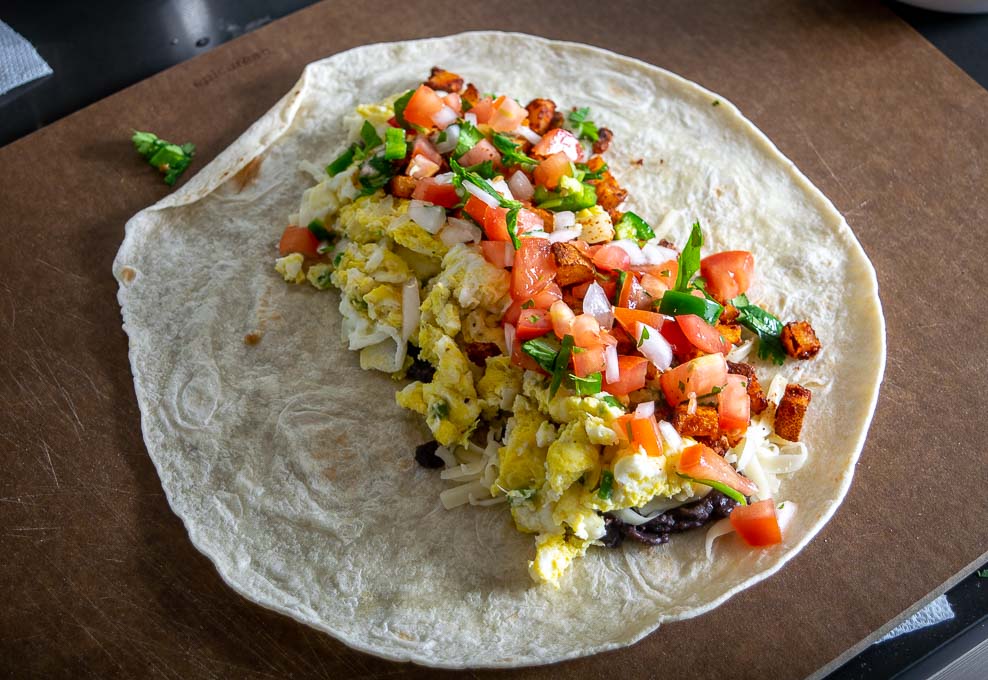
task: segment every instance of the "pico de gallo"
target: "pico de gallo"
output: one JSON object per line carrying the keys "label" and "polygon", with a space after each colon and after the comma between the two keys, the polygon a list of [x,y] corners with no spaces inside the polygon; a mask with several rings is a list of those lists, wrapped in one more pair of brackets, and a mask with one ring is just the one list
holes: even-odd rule
{"label": "pico de gallo", "polygon": [[426,81],[381,103],[358,107],[351,143],[326,167],[281,238],[275,268],[287,281],[340,290],[344,337],[360,355],[361,365],[413,380],[397,393],[398,404],[422,414],[433,439],[416,449],[416,459],[454,484],[440,495],[444,506],[507,504],[518,529],[536,535],[536,556],[528,565],[534,580],[556,584],[570,563],[593,545],[616,546],[626,537],[653,545],[668,542],[670,535],[719,520],[716,536],[733,531],[751,547],[781,543],[796,503],[776,504],[779,482],[764,456],[791,457],[785,469],[795,471],[807,455],[799,439],[811,392],[777,375],[765,392],[755,369],[814,357],[822,347],[808,321],[785,323],[746,296],[756,276],[756,257],[745,249],[704,254],[702,226],[696,222],[681,247],[656,234],[646,217],[622,208],[628,195],[604,157],[615,134],[594,122],[589,107],[564,109],[540,97],[523,104],[506,93],[483,93],[458,75],[436,67]]}

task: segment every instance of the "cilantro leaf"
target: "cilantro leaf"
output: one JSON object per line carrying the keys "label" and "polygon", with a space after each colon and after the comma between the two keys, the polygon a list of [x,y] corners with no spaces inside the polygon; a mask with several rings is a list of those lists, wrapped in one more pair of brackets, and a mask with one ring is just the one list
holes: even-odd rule
{"label": "cilantro leaf", "polygon": [[495,176],[495,172],[492,160],[487,160],[463,169],[468,172],[472,172],[477,174],[485,179],[491,179]]}
{"label": "cilantro leaf", "polygon": [[506,216],[506,227],[515,250],[520,249],[521,244],[517,232],[517,221],[520,208],[511,208]]}
{"label": "cilantro leaf", "polygon": [[456,146],[452,154],[452,158],[458,159],[472,148],[484,138],[483,134],[473,125],[468,121],[465,120],[459,123],[459,134]]}
{"label": "cilantro leaf", "polygon": [[600,392],[602,383],[602,376],[600,372],[596,372],[585,377],[580,377],[570,373],[569,377],[572,381],[577,394],[583,396],[591,396]]}
{"label": "cilantro leaf", "polygon": [[687,292],[691,277],[700,269],[700,252],[703,242],[702,234],[699,222],[695,222],[692,226],[691,234],[683,248],[679,257],[677,278],[673,290]]}
{"label": "cilantro leaf", "polygon": [[590,107],[583,107],[569,113],[567,118],[571,131],[579,138],[587,139],[594,142],[598,141],[599,136],[596,124],[586,119],[590,112]]}
{"label": "cilantro leaf", "polygon": [[369,121],[365,120],[360,131],[360,136],[364,145],[364,149],[368,151],[380,146],[383,142],[373,125]]}
{"label": "cilantro leaf", "polygon": [[534,166],[539,163],[520,151],[520,145],[515,143],[506,135],[497,131],[492,138],[493,144],[498,151],[502,154],[502,161],[507,165],[519,165]]}
{"label": "cilantro leaf", "polygon": [[543,338],[536,338],[522,343],[521,348],[523,352],[533,358],[537,364],[548,372],[552,373],[559,350],[559,346],[551,343]]}
{"label": "cilantro leaf", "polygon": [[396,122],[405,129],[407,129],[413,125],[404,118],[404,110],[406,109],[409,102],[414,94],[415,90],[409,90],[396,100],[393,106]]}
{"label": "cilantro leaf", "polygon": [[758,356],[763,359],[769,359],[778,365],[783,365],[786,355],[781,343],[782,322],[769,312],[749,302],[746,295],[742,294],[730,301],[739,311],[738,322],[743,326],[757,335],[759,339]]}
{"label": "cilantro leaf", "polygon": [[450,167],[454,174],[453,182],[459,189],[464,181],[468,182],[491,196],[497,200],[500,207],[512,209],[520,209],[522,206],[521,202],[507,199],[499,193],[494,188],[486,179],[460,165],[456,160],[450,159]]}
{"label": "cilantro leaf", "polygon": [[611,498],[614,477],[612,471],[603,471],[601,477],[601,479],[598,491],[598,497],[604,500]]}
{"label": "cilantro leaf", "polygon": [[568,334],[563,336],[560,349],[554,361],[552,372],[552,377],[550,383],[550,398],[554,397],[561,384],[564,372],[567,371],[570,361],[574,344],[574,337]]}

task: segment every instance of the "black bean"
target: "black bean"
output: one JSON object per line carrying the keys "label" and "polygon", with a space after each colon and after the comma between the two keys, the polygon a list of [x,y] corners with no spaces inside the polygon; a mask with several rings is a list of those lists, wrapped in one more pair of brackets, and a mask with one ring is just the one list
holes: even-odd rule
{"label": "black bean", "polygon": [[430,364],[422,360],[416,359],[406,372],[406,377],[412,380],[419,381],[425,383],[431,382],[434,376],[435,370]]}
{"label": "black bean", "polygon": [[435,441],[431,441],[420,445],[415,450],[415,459],[418,464],[429,469],[436,469],[444,467],[446,463],[436,454],[439,444]]}
{"label": "black bean", "polygon": [[[605,516],[605,526],[607,533],[602,541],[607,541],[611,532],[616,529],[621,535],[649,545],[660,545],[668,542],[670,535],[701,527],[716,519],[727,517],[738,502],[717,491],[711,491],[707,496],[697,501],[670,510],[645,523],[636,526],[627,524],[618,519]],[[603,543],[608,547],[614,547],[621,543],[610,538],[610,542]]]}

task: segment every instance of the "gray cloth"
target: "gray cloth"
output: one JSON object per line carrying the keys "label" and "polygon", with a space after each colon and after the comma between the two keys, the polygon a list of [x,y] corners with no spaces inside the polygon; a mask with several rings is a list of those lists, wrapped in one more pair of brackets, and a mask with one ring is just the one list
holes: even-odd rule
{"label": "gray cloth", "polygon": [[52,73],[52,69],[38,53],[32,45],[4,22],[0,21],[0,96],[15,87]]}

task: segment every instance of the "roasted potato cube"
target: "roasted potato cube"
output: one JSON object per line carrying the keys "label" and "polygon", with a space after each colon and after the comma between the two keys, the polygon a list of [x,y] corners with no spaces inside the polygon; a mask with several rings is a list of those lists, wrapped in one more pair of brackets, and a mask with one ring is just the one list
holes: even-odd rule
{"label": "roasted potato cube", "polygon": [[737,324],[717,324],[716,329],[725,340],[735,346],[741,342],[741,327]]}
{"label": "roasted potato cube", "polygon": [[556,261],[557,266],[556,283],[561,286],[569,286],[592,280],[595,274],[595,269],[590,259],[580,251],[578,247],[568,242],[553,243],[551,249]]}
{"label": "roasted potato cube", "polygon": [[672,424],[680,434],[695,437],[716,437],[719,432],[719,416],[715,406],[698,405],[693,415],[688,413],[688,404],[681,404],[676,407],[673,417]]}
{"label": "roasted potato cube", "polygon": [[565,122],[565,118],[561,112],[557,110],[553,115],[547,131],[550,130],[564,127]]}
{"label": "roasted potato cube", "polygon": [[418,181],[415,179],[406,175],[396,175],[391,180],[389,184],[389,190],[392,195],[399,198],[403,198],[407,199],[411,197],[416,187]]}
{"label": "roasted potato cube", "polygon": [[592,149],[595,154],[602,154],[608,149],[614,135],[610,129],[602,127],[598,129],[598,140],[592,143]]}
{"label": "roasted potato cube", "polygon": [[465,348],[467,356],[472,363],[482,367],[486,366],[486,359],[490,357],[495,357],[501,355],[501,350],[497,344],[488,342],[480,343],[467,343]]}
{"label": "roasted potato cube", "polygon": [[728,373],[741,375],[747,378],[747,390],[750,400],[750,409],[753,414],[760,414],[767,408],[768,402],[763,391],[753,366],[746,363],[737,363],[728,361]]}
{"label": "roasted potato cube", "polygon": [[609,171],[605,172],[600,180],[595,181],[595,186],[598,203],[601,207],[608,211],[616,210],[620,204],[624,201],[628,194],[627,190],[621,187],[613,176]]}
{"label": "roasted potato cube", "polygon": [[806,321],[785,323],[781,335],[781,341],[786,352],[789,356],[799,359],[809,359],[816,355],[821,349],[821,345],[810,323]]}
{"label": "roasted potato cube", "polygon": [[[460,94],[461,100],[467,104],[469,104],[469,108],[476,106],[480,99],[480,94],[475,85],[471,83],[466,86],[466,87]],[[468,107],[464,107],[465,111]]]}
{"label": "roasted potato cube", "polygon": [[545,134],[549,129],[556,111],[556,106],[553,100],[537,98],[530,101],[526,107],[528,114],[529,128],[540,135]]}
{"label": "roasted potato cube", "polygon": [[735,322],[739,315],[739,310],[729,303],[724,306],[719,322],[721,324],[731,324]]}
{"label": "roasted potato cube", "polygon": [[429,87],[435,90],[440,90],[448,92],[459,92],[464,83],[463,78],[456,74],[443,69],[435,65],[431,70],[430,78],[424,83]]}
{"label": "roasted potato cube", "polygon": [[800,434],[804,418],[812,396],[811,391],[799,385],[790,383],[786,387],[785,391],[776,411],[775,424],[775,433],[782,438],[789,441],[799,441]]}

